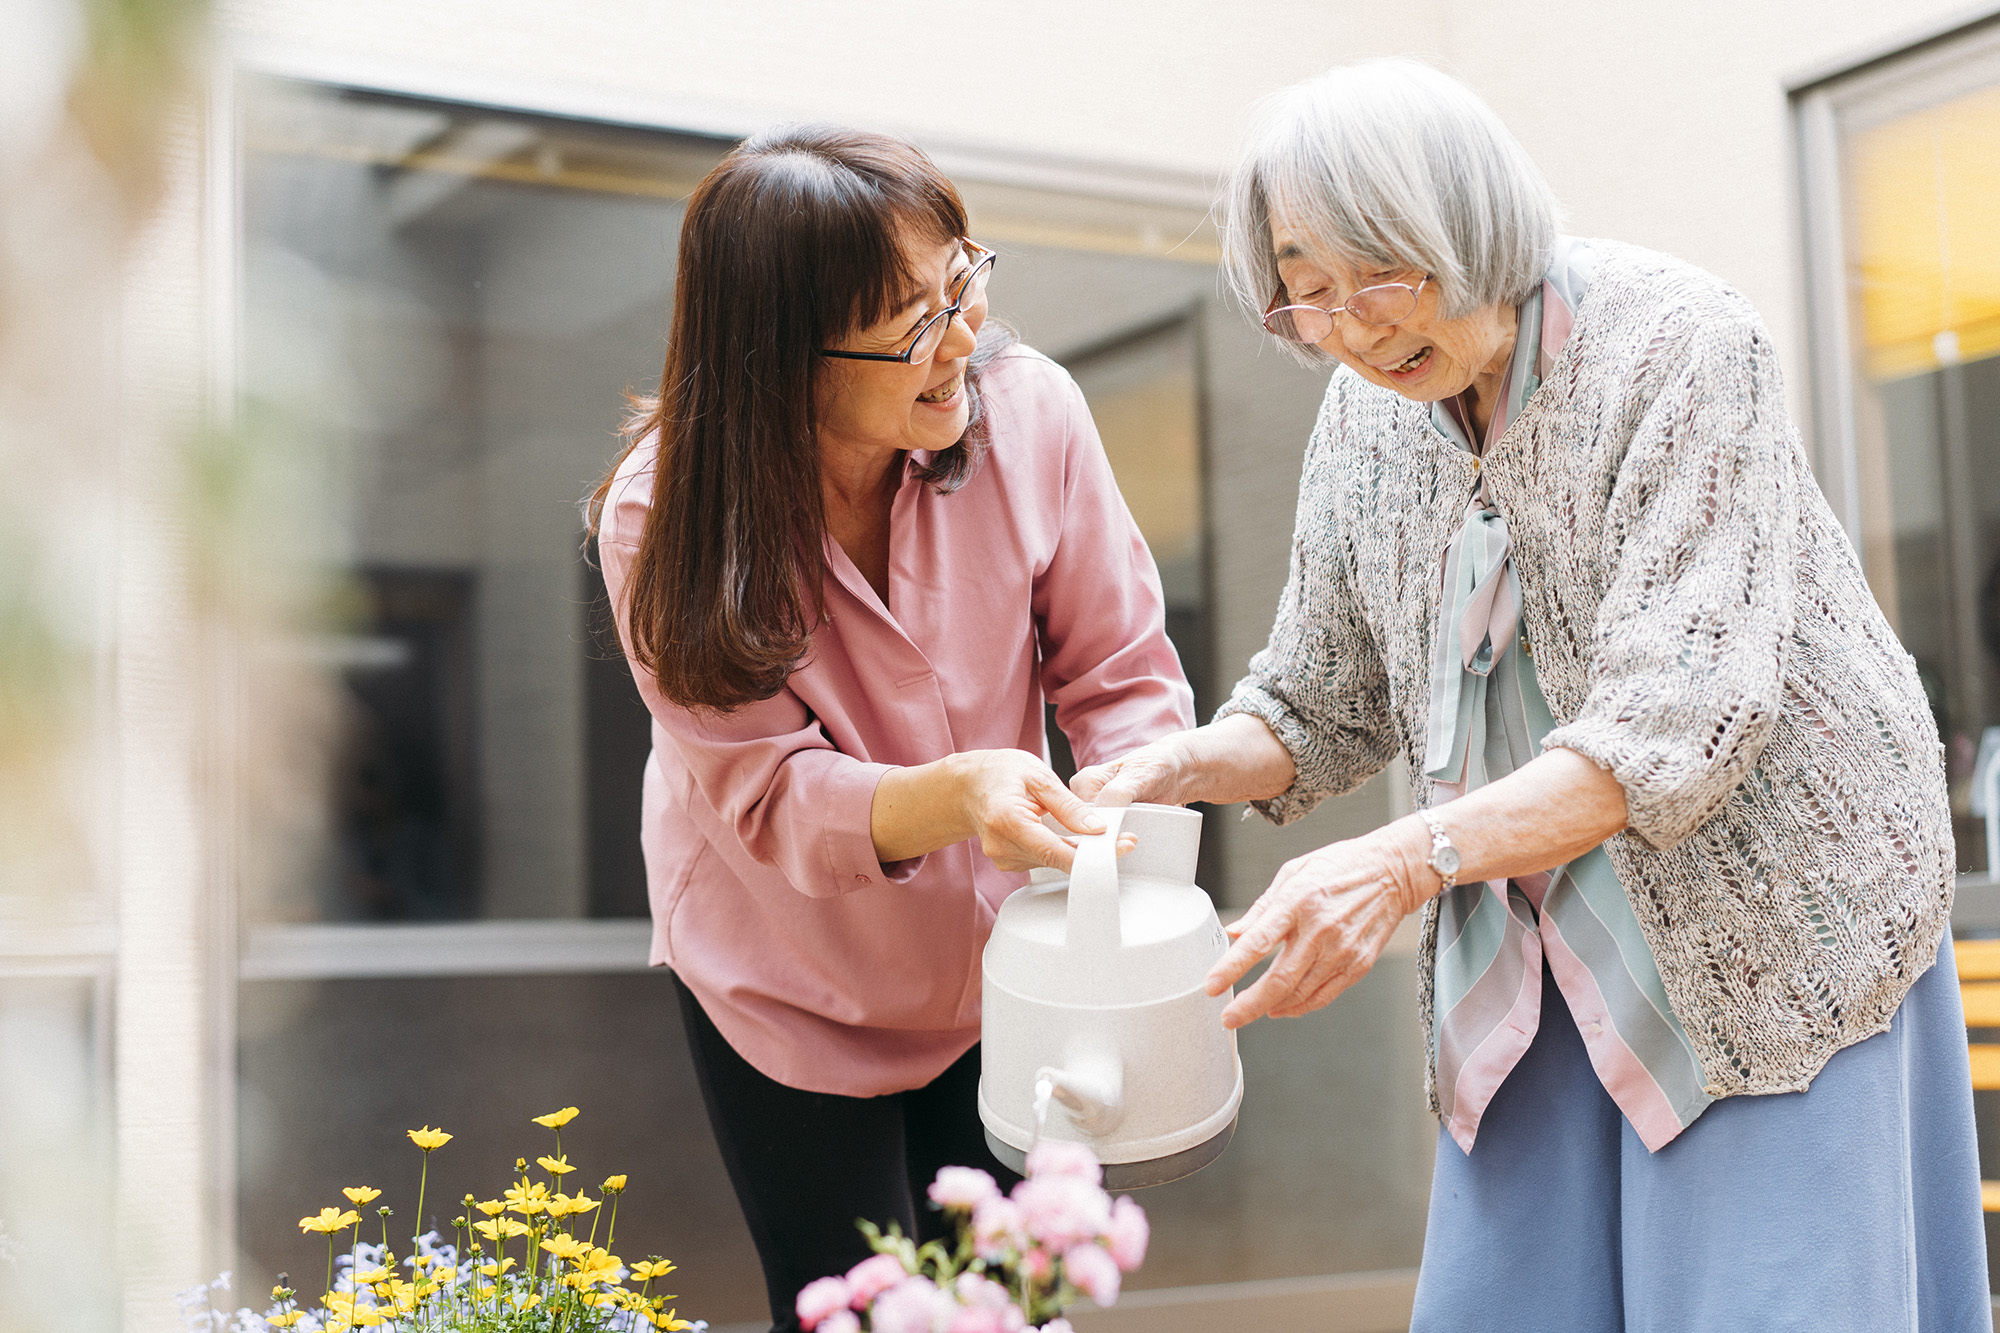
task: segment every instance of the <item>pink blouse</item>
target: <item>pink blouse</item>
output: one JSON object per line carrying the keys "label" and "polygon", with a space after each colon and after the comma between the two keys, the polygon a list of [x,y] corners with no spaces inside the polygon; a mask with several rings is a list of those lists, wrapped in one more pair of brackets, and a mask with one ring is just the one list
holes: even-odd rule
{"label": "pink blouse", "polygon": [[[999,871],[970,841],[886,866],[876,858],[869,827],[874,788],[885,771],[966,750],[1016,748],[1043,755],[1045,694],[1081,763],[1094,763],[1193,723],[1192,696],[1164,629],[1162,592],[1153,560],[1121,498],[1081,393],[1063,370],[1037,352],[1014,348],[983,373],[991,445],[979,469],[958,492],[940,496],[917,478],[912,460],[893,502],[887,607],[836,543],[827,542],[826,622],[781,693],[724,715],[695,713],[664,700],[650,672],[634,670],[653,723],[641,828],[654,925],[651,961],[673,967],[736,1050],[770,1078],[800,1089],[866,1097],[925,1085],[978,1040],[982,950],[999,904],[1026,876]],[[633,450],[614,477],[599,536],[603,570],[629,656],[624,590],[651,498],[656,452],[649,442]]]}

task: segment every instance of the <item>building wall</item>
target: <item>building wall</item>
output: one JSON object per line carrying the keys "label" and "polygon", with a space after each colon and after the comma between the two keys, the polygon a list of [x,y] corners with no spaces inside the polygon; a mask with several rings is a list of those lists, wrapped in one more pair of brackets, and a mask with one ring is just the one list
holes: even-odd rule
{"label": "building wall", "polygon": [[226,39],[431,67],[685,106],[691,127],[741,128],[779,117],[833,118],[906,132],[923,140],[1216,174],[1227,169],[1252,104],[1262,94],[1342,61],[1403,52],[1437,59],[1487,97],[1546,170],[1579,233],[1618,237],[1676,253],[1739,284],[1764,311],[1796,383],[1804,369],[1786,82],[1792,76],[1926,28],[1967,9],[1959,0],[1769,0],[1761,5],[1702,0],[1673,5],[1567,0],[1358,4],[1350,0],[1155,0],[1079,5],[1058,0],[1015,0],[1003,5],[876,0],[850,4],[763,0],[727,5],[606,0],[555,5],[542,0],[224,0],[218,11]]}

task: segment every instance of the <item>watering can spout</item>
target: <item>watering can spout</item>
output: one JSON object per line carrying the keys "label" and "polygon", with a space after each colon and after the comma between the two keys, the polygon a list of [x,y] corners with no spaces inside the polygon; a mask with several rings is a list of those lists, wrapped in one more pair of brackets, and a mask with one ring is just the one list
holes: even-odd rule
{"label": "watering can spout", "polygon": [[1110,1133],[1125,1118],[1123,1064],[1115,1051],[1094,1048],[1092,1043],[1076,1043],[1066,1053],[1064,1068],[1044,1066],[1037,1071],[1036,1083],[1046,1080],[1051,1086],[1053,1099],[1066,1110],[1072,1123],[1087,1135],[1098,1136]]}

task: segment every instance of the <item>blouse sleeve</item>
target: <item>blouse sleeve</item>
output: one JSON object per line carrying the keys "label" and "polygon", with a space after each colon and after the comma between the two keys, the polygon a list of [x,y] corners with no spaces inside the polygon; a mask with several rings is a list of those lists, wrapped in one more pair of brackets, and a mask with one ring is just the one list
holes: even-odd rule
{"label": "blouse sleeve", "polygon": [[1703,320],[1688,331],[1655,397],[1645,405],[1614,484],[1602,541],[1610,576],[1589,640],[1588,693],[1575,719],[1548,734],[1543,745],[1576,750],[1610,771],[1626,791],[1630,831],[1654,849],[1669,849],[1708,820],[1755,765],[1778,716],[1793,624],[1794,542],[1803,461],[1788,417],[1775,348],[1752,314]]}
{"label": "blouse sleeve", "polygon": [[[919,871],[923,857],[879,863],[872,839],[872,806],[875,789],[889,765],[862,761],[837,750],[799,696],[788,689],[725,713],[684,708],[666,699],[652,673],[633,664],[636,685],[658,729],[673,746],[702,797],[755,861],[779,871],[796,890],[809,897],[832,897],[883,881],[906,882]],[[644,476],[620,480],[609,507],[599,553],[621,642],[632,663],[625,589],[637,543],[646,504]]]}
{"label": "blouse sleeve", "polygon": [[1154,561],[1122,498],[1081,391],[1064,376],[1062,511],[1055,549],[1034,587],[1034,611],[1041,641],[1043,686],[1080,765],[1102,762],[1164,735],[1194,726],[1193,699],[1178,656],[1165,631],[1163,594]]}
{"label": "blouse sleeve", "polygon": [[1310,812],[1324,798],[1353,790],[1387,763],[1398,745],[1386,671],[1351,591],[1331,489],[1331,419],[1337,392],[1330,391],[1307,453],[1295,522],[1289,571],[1267,646],[1252,657],[1247,671],[1215,718],[1246,712],[1262,718],[1289,752],[1297,770],[1294,783],[1285,793],[1251,805],[1271,821],[1284,825]]}

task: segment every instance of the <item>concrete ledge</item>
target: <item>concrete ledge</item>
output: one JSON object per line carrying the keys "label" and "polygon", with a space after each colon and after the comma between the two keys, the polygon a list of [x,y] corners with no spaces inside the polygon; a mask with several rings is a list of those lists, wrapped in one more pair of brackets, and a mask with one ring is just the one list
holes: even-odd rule
{"label": "concrete ledge", "polygon": [[245,980],[283,980],[512,975],[646,971],[652,924],[645,920],[531,919],[421,924],[338,924],[253,927],[246,932],[238,975]]}

